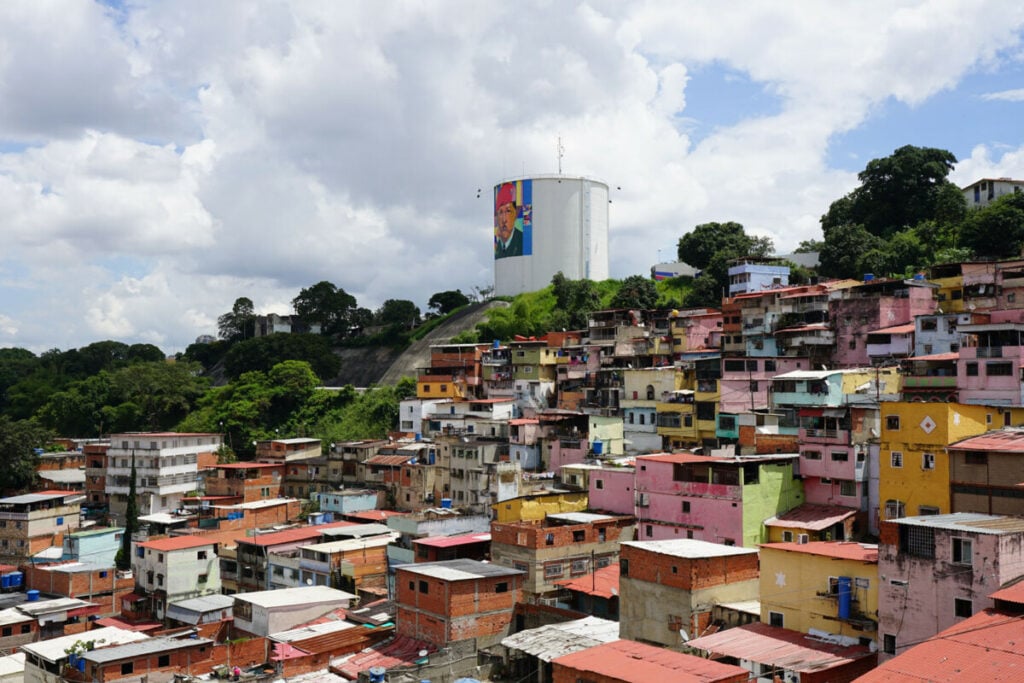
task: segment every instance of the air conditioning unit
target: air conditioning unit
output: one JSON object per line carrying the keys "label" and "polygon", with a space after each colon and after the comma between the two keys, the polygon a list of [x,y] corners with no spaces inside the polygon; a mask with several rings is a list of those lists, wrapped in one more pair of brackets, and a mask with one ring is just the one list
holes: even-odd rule
{"label": "air conditioning unit", "polygon": [[797,539],[798,544],[806,544],[809,542],[809,538],[808,534],[799,534],[798,537],[798,541]]}

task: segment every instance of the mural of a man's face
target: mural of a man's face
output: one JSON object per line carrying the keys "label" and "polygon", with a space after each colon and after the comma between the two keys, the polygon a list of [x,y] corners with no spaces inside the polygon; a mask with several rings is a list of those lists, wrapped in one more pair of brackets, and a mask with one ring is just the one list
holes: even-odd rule
{"label": "mural of a man's face", "polygon": [[515,225],[517,216],[517,209],[515,203],[509,202],[499,206],[497,212],[497,227],[499,239],[503,242],[507,242],[512,236],[515,229]]}

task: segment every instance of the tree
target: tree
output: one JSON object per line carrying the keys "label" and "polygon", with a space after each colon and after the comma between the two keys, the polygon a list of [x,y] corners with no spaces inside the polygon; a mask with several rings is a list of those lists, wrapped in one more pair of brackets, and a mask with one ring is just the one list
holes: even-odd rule
{"label": "tree", "polygon": [[252,300],[246,297],[240,297],[235,300],[231,311],[218,317],[218,334],[221,339],[231,341],[237,341],[253,337],[255,333],[255,322],[256,316]]}
{"label": "tree", "polygon": [[824,276],[835,278],[860,278],[862,274],[859,269],[860,257],[873,249],[883,249],[885,241],[870,233],[860,224],[847,223],[830,229],[819,257],[819,273]]}
{"label": "tree", "polygon": [[725,223],[711,222],[698,225],[690,232],[682,236],[678,242],[678,256],[679,260],[700,269],[706,268],[716,254],[727,254],[728,259],[746,256],[769,256],[773,249],[772,240],[766,237],[752,237],[747,235],[742,224],[730,221]]}
{"label": "tree", "polygon": [[396,299],[387,299],[375,314],[376,321],[382,325],[397,326],[403,328],[410,329],[418,324],[420,319],[420,311],[413,301]]}
{"label": "tree", "polygon": [[[549,328],[554,329],[582,329],[587,327],[590,314],[601,307],[601,300],[600,295],[594,283],[589,280],[569,280],[560,270],[553,277],[551,282],[552,292],[555,297],[555,310],[552,316]],[[542,334],[548,330],[543,330],[538,333]]]}
{"label": "tree", "polygon": [[610,302],[610,308],[627,309],[653,309],[658,301],[658,293],[655,284],[650,278],[639,275],[634,275],[626,278],[622,283],[618,291]]}
{"label": "tree", "polygon": [[870,161],[858,175],[861,185],[845,197],[833,203],[828,212],[821,220],[827,241],[831,229],[850,223],[860,224],[872,235],[887,237],[906,228],[912,228],[922,221],[935,218],[938,210],[949,211],[952,194],[947,178],[957,160],[952,153],[942,149],[917,147],[908,145],[895,150],[890,156]]}
{"label": "tree", "polygon": [[456,290],[449,290],[433,294],[428,301],[428,308],[434,310],[437,315],[445,315],[457,309],[470,303],[470,299],[458,289]]}
{"label": "tree", "polygon": [[1024,244],[1024,195],[1017,193],[1002,196],[986,207],[972,211],[964,221],[960,230],[960,245],[972,250],[977,256],[1003,258],[1019,255]]}
{"label": "tree", "polygon": [[51,438],[51,434],[32,420],[15,421],[4,415],[0,415],[0,461],[4,465],[0,470],[0,489],[11,491],[23,491],[29,488],[36,478],[36,463],[38,459],[35,449],[43,447]]}
{"label": "tree", "polygon": [[288,360],[300,360],[308,362],[318,377],[329,380],[337,376],[340,366],[340,360],[333,352],[326,338],[318,335],[308,334],[276,334],[268,336],[249,339],[234,345],[224,358],[224,366],[229,378],[239,378],[244,372],[254,371],[269,372],[276,364]]}
{"label": "tree", "polygon": [[302,289],[292,303],[296,313],[304,322],[311,325],[316,324],[320,326],[322,334],[348,336],[351,332],[353,314],[357,308],[356,298],[327,281],[322,281],[310,287]]}

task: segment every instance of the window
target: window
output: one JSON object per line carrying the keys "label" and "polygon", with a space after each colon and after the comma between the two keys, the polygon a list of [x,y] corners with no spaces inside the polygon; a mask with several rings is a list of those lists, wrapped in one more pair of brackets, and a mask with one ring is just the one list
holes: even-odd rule
{"label": "window", "polygon": [[782,538],[783,542],[793,542],[793,532],[788,530],[782,532]]}
{"label": "window", "polygon": [[855,587],[863,589],[868,589],[870,586],[870,578],[855,577]]}
{"label": "window", "polygon": [[208,579],[208,575],[204,573],[205,574],[199,574],[198,577],[198,583],[206,583]]}
{"label": "window", "polygon": [[764,370],[767,372],[776,372],[776,360],[765,360],[764,365]]}
{"label": "window", "polygon": [[938,507],[932,506],[922,506],[924,505],[918,507],[918,514],[921,516],[938,515],[940,511]]}
{"label": "window", "polygon": [[887,654],[896,655],[896,636],[891,634],[883,634],[883,652]]}
{"label": "window", "polygon": [[857,489],[856,482],[852,480],[840,480],[840,495],[847,497],[855,497],[857,494]]}
{"label": "window", "polygon": [[158,586],[163,586],[164,584],[164,575],[162,574],[157,574],[156,577]]}
{"label": "window", "polygon": [[554,545],[554,534],[552,533],[547,533],[545,539],[545,544],[548,545]]}
{"label": "window", "polygon": [[954,598],[954,615],[958,618],[964,618],[971,617],[973,613],[973,607],[971,599],[958,598]]}
{"label": "window", "polygon": [[0,636],[5,637],[11,636],[13,633],[12,627],[3,627],[0,631]]}
{"label": "window", "polygon": [[649,524],[645,526],[645,533],[648,538],[651,538],[653,535],[653,526]]}
{"label": "window", "polygon": [[934,470],[935,466],[935,457],[933,453],[922,453],[922,469],[927,470]]}
{"label": "window", "polygon": [[573,530],[573,543],[580,543],[585,541],[585,530]]}
{"label": "window", "polygon": [[545,565],[544,572],[545,579],[555,578],[560,577],[564,574],[563,565],[557,562]]}
{"label": "window", "polygon": [[902,468],[903,464],[903,456],[902,452],[891,452],[891,468]]}
{"label": "window", "polygon": [[808,460],[821,460],[822,456],[820,451],[811,450],[803,452],[804,458]]}
{"label": "window", "polygon": [[929,527],[920,527],[900,524],[900,551],[912,556],[928,559],[935,559],[935,548],[934,529]]}
{"label": "window", "polygon": [[691,505],[690,501],[683,501],[682,504],[682,512],[685,513],[690,513],[691,511]]}
{"label": "window", "polygon": [[972,565],[972,556],[973,544],[971,539],[961,538],[952,538],[952,560],[954,564],[968,565]]}
{"label": "window", "polygon": [[603,480],[597,479],[599,480],[595,480],[595,488],[601,491],[604,487],[603,486]]}
{"label": "window", "polygon": [[31,632],[31,625],[29,624],[22,624],[20,628],[21,635],[22,634],[27,634]]}
{"label": "window", "polygon": [[844,462],[848,461],[849,457],[849,453],[845,451],[833,451],[831,454],[831,460],[835,462]]}
{"label": "window", "polygon": [[629,576],[629,563],[628,559],[624,559],[620,558],[620,576]]}
{"label": "window", "polygon": [[839,590],[838,581],[838,577],[832,576],[828,576],[828,595],[838,595]]}
{"label": "window", "polygon": [[1009,362],[990,362],[986,364],[986,374],[989,376],[1012,376],[1012,364]]}
{"label": "window", "polygon": [[969,452],[965,454],[965,464],[972,465],[987,465],[987,453],[981,453]]}
{"label": "window", "polygon": [[897,415],[890,415],[885,417],[886,423],[886,429],[891,430],[900,430],[900,417]]}
{"label": "window", "polygon": [[158,667],[165,667],[170,666],[170,655],[166,654],[158,656],[158,661],[157,663]]}
{"label": "window", "polygon": [[968,376],[978,376],[978,362],[969,362],[965,364],[965,374]]}
{"label": "window", "polygon": [[570,569],[571,575],[579,575],[586,574],[589,570],[589,559],[576,559],[571,561]]}
{"label": "window", "polygon": [[418,582],[418,591],[423,594],[429,594],[429,583],[423,579]]}
{"label": "window", "polygon": [[901,518],[905,516],[905,504],[899,501],[890,500],[885,503],[885,518],[889,520]]}
{"label": "window", "polygon": [[775,627],[784,628],[784,616],[782,613],[771,611],[769,611],[769,622],[771,626]]}
{"label": "window", "polygon": [[207,558],[207,551],[203,550],[205,551],[198,551],[197,554],[197,559],[200,560],[206,560]]}
{"label": "window", "polygon": [[133,674],[134,670],[134,662],[128,661],[130,662],[125,662],[121,664],[121,675],[128,675]]}

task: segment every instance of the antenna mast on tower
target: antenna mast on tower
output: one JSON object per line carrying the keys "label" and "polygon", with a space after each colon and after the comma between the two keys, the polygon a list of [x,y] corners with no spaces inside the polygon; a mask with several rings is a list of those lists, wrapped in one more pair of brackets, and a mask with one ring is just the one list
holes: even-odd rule
{"label": "antenna mast on tower", "polygon": [[564,153],[564,147],[562,144],[562,140],[560,136],[558,136],[557,141],[557,148],[558,170],[558,174],[561,175],[562,173],[562,161]]}

